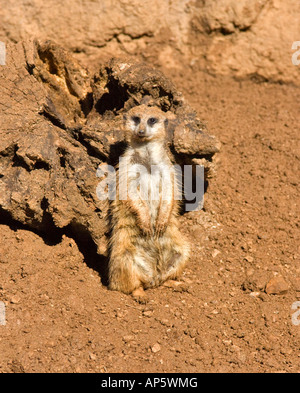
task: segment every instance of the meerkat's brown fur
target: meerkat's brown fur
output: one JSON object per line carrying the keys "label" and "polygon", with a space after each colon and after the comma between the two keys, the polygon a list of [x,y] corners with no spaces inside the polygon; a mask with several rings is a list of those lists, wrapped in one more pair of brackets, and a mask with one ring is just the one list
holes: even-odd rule
{"label": "meerkat's brown fur", "polygon": [[[189,255],[189,247],[187,242],[179,231],[177,219],[178,209],[178,202],[174,196],[175,173],[170,158],[170,153],[166,143],[166,116],[159,108],[142,105],[134,108],[127,112],[125,119],[125,129],[128,146],[122,158],[126,166],[126,172],[117,172],[116,191],[116,198],[111,203],[111,234],[109,268],[109,289],[130,293],[139,287],[146,288],[158,286],[168,279],[176,279],[181,275]],[[162,180],[157,178],[157,173],[152,173],[153,166],[163,165],[170,177],[171,182],[166,184],[165,195],[162,195],[162,186],[160,182],[159,197],[155,199],[150,197],[145,200],[140,193],[139,187],[135,188],[136,174],[133,170],[137,165],[141,165],[145,170],[140,176],[144,182],[149,183]],[[119,192],[120,186],[126,184],[128,190],[133,189],[134,195],[127,196],[127,199],[119,199]]]}

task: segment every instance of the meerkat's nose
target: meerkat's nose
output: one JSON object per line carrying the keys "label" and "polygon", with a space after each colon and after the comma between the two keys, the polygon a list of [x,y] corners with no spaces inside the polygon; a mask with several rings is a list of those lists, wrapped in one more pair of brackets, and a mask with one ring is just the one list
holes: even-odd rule
{"label": "meerkat's nose", "polygon": [[145,129],[141,129],[138,131],[138,135],[140,136],[144,136],[145,134]]}

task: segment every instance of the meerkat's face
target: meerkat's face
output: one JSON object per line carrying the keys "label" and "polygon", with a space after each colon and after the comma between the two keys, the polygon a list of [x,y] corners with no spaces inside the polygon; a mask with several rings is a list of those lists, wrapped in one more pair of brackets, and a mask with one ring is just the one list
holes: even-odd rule
{"label": "meerkat's face", "polygon": [[133,108],[124,116],[126,133],[127,133],[127,139],[138,142],[146,142],[157,139],[161,139],[165,138],[165,129],[168,121],[164,113],[159,109],[155,107],[147,107],[146,105],[142,105]]}

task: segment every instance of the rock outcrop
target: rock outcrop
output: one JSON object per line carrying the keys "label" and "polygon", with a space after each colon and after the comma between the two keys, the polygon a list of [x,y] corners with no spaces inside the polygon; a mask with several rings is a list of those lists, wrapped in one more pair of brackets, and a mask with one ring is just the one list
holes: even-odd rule
{"label": "rock outcrop", "polygon": [[0,72],[0,111],[0,216],[18,223],[30,229],[50,234],[71,233],[78,241],[89,240],[96,244],[99,254],[106,254],[106,223],[107,203],[98,199],[96,193],[98,180],[96,174],[98,166],[104,163],[115,164],[125,145],[122,127],[123,113],[133,106],[143,103],[158,106],[170,116],[170,126],[168,134],[170,147],[179,163],[192,163],[193,159],[200,160],[205,167],[207,176],[213,168],[213,156],[219,149],[219,142],[207,132],[196,114],[169,80],[160,72],[145,64],[114,59],[103,65],[95,75],[91,75],[67,51],[50,41],[42,42],[31,41],[12,45],[7,47],[7,62]]}

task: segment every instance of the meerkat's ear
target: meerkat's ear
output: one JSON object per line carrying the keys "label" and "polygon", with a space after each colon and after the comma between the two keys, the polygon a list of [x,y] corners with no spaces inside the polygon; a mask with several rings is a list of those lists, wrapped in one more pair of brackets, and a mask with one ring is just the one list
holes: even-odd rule
{"label": "meerkat's ear", "polygon": [[123,119],[125,123],[127,119],[127,115],[125,114],[124,113],[123,118]]}

